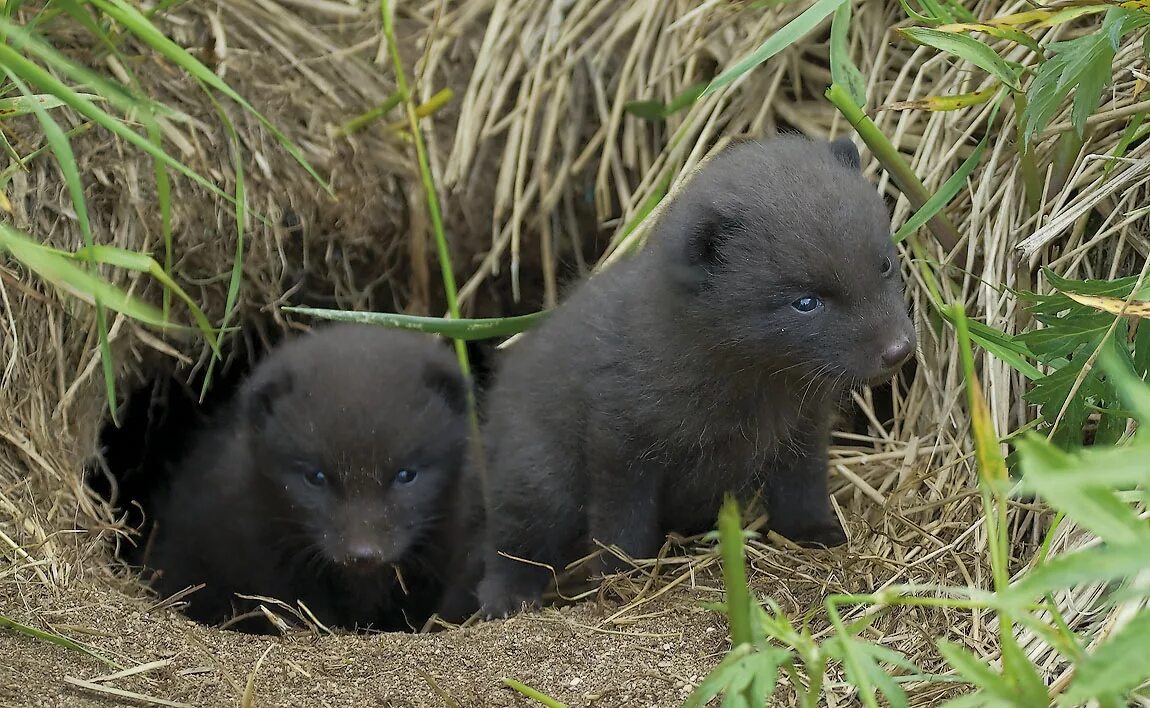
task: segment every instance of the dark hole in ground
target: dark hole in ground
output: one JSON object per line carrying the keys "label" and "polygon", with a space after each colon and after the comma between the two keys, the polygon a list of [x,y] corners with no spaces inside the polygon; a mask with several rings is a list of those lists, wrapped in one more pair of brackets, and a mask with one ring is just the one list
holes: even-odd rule
{"label": "dark hole in ground", "polygon": [[152,498],[171,468],[188,452],[205,423],[225,406],[243,378],[265,351],[283,337],[279,328],[249,319],[238,333],[221,344],[223,360],[216,363],[210,387],[200,400],[208,368],[205,362],[191,366],[168,360],[160,364],[152,376],[141,376],[119,404],[120,427],[106,418],[100,434],[101,463],[94,460],[85,471],[86,484],[112,506],[129,527],[138,531],[133,542],[119,542],[114,552],[117,558],[133,566],[139,563],[150,526]]}

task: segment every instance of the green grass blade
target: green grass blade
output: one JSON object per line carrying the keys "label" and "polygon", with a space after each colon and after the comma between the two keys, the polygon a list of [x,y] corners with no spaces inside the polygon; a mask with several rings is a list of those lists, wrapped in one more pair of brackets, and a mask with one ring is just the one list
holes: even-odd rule
{"label": "green grass blade", "polygon": [[380,105],[345,122],[339,129],[340,135],[349,135],[360,130],[384,116],[404,101],[405,97],[397,91],[392,94]]}
{"label": "green grass blade", "polygon": [[[169,174],[163,162],[153,157],[153,169],[157,192],[157,199],[160,210],[161,226],[161,234],[164,244],[164,258],[163,271],[166,276],[170,274],[174,264],[174,248],[172,228],[171,185]],[[158,149],[162,149],[162,136],[157,121],[151,120],[148,126],[149,139]],[[170,316],[170,312],[172,289],[165,286],[162,307],[165,319]]]}
{"label": "green grass blade", "polygon": [[54,644],[72,651],[86,655],[114,668],[121,668],[118,664],[81,644],[59,634],[42,630],[20,623],[5,616],[0,615],[0,628],[4,628],[32,638]]}
{"label": "green grass blade", "polygon": [[[242,143],[233,124],[222,107],[212,97],[212,101],[223,124],[227,129],[233,148],[233,158],[235,162],[235,210],[237,237],[236,246],[221,327],[227,328],[235,309],[242,281],[246,226],[246,208],[247,204],[243,160]],[[219,360],[219,351],[210,362],[201,389],[201,401],[205,398],[212,382],[216,364]]]}
{"label": "green grass blade", "polygon": [[98,298],[106,307],[146,324],[163,329],[180,329],[165,324],[160,310],[135,298],[112,284],[76,265],[69,259],[44,246],[10,226],[0,222],[0,250],[5,250],[44,280],[75,296],[92,303]]}
{"label": "green grass blade", "polygon": [[759,48],[711,81],[701,96],[710,95],[736,80],[757,66],[791,45],[807,34],[839,8],[847,0],[817,0],[810,7],[768,38]]}
{"label": "green grass blade", "polygon": [[[898,244],[924,225],[948,204],[966,185],[966,180],[978,164],[993,132],[989,130],[976,146],[973,152],[929,200],[919,209],[912,216],[894,235],[894,241]],[[1001,99],[994,107],[986,125],[993,125],[1001,103]]]}
{"label": "green grass blade", "polygon": [[514,679],[508,678],[504,678],[503,683],[522,695],[536,702],[549,708],[566,708],[565,704],[538,691]]}
{"label": "green grass blade", "polygon": [[620,249],[628,250],[637,245],[636,240],[632,236],[647,217],[655,210],[665,197],[673,179],[673,174],[671,170],[667,170],[657,183],[652,191],[644,201],[634,216],[624,226],[619,232],[613,247],[609,247],[608,251]]}
{"label": "green grass blade", "polygon": [[658,122],[691,105],[699,98],[707,87],[708,82],[698,82],[688,87],[669,102],[665,103],[655,100],[638,100],[626,102],[623,108],[624,112],[649,121]]}
{"label": "green grass blade", "polygon": [[744,544],[741,520],[737,503],[728,496],[719,512],[718,521],[727,612],[732,643],[736,647],[743,644],[750,644],[753,640],[750,616],[751,599],[746,576]]}
{"label": "green grass blade", "polygon": [[329,194],[334,194],[329,183],[319,175],[295,144],[273,124],[217,75],[184,49],[168,38],[138,10],[125,0],[90,0],[93,4],[194,78],[219,91],[248,111],[263,125],[287,151]]}
{"label": "green grass blade", "polygon": [[[851,98],[847,90],[837,84],[832,84],[825,93],[827,98],[856,130],[868,147],[893,178],[901,191],[917,210],[930,201],[931,195],[899,152],[873,122]],[[948,251],[953,249],[960,240],[960,235],[945,214],[937,213],[929,222],[931,231],[942,246]]]}
{"label": "green grass blade", "polygon": [[[16,51],[16,56],[28,63],[32,63],[30,57],[34,57],[54,68],[77,83],[86,85],[98,96],[126,114],[131,114],[135,111],[148,112],[166,116],[185,123],[190,119],[186,114],[143,96],[133,95],[127,88],[71,60],[25,27],[0,17],[0,30]],[[63,98],[60,92],[52,90],[50,94]]]}
{"label": "green grass blade", "polygon": [[916,43],[934,48],[954,55],[986,71],[1016,91],[1022,90],[1018,74],[1000,55],[987,45],[968,36],[921,27],[910,27],[897,30],[904,36]]}
{"label": "green grass blade", "polygon": [[214,194],[234,204],[232,197],[216,185],[154,145],[148,140],[136,133],[121,121],[102,110],[89,100],[69,88],[45,70],[24,58],[10,46],[0,44],[0,63],[23,79],[60,98],[72,108],[102,127],[187,177]]}
{"label": "green grass blade", "polygon": [[390,313],[359,312],[302,307],[282,306],[282,311],[328,320],[377,325],[423,332],[465,341],[504,337],[526,331],[547,316],[548,310],[525,315],[505,318],[463,319],[428,317]]}
{"label": "green grass blade", "polygon": [[[90,248],[85,247],[74,253],[59,252],[66,257],[82,259],[90,258],[98,263],[110,265],[148,274],[154,278],[165,288],[165,292],[173,293],[188,306],[190,312],[198,327],[215,353],[219,354],[217,333],[196,301],[172,279],[166,270],[149,255],[105,245],[96,245]],[[164,320],[168,322],[168,313],[162,313]]]}
{"label": "green grass blade", "polygon": [[[952,309],[958,336],[960,357],[965,379],[972,437],[974,441],[980,485],[982,489],[988,543],[995,589],[1001,593],[1009,584],[1009,555],[1007,532],[1007,510],[1003,487],[1009,479],[1006,463],[999,445],[999,439],[976,373],[967,318],[961,305],[954,305]],[[1008,630],[1008,619],[1000,629],[1005,634]]]}
{"label": "green grass blade", "polygon": [[[78,166],[70,141],[58,124],[32,94],[27,86],[15,73],[5,67],[5,73],[21,93],[30,100],[28,105],[37,118],[44,133],[46,141],[54,153],[69,192],[69,196],[76,214],[83,240],[87,247],[91,248],[95,245],[89,215]],[[97,333],[107,400],[111,419],[115,425],[119,426],[114,362],[109,339],[109,329],[103,303],[97,294],[94,301],[97,323]],[[97,263],[89,258],[89,268],[94,272]]]}
{"label": "green grass blade", "polygon": [[[0,121],[35,113],[37,105],[42,109],[49,110],[67,105],[57,97],[49,94],[27,94],[19,96],[0,99]],[[91,101],[102,101],[102,97],[93,94],[81,93],[79,95]]]}
{"label": "green grass blade", "polygon": [[[968,324],[972,341],[1033,381],[1041,378],[1045,375],[1027,359],[1034,355],[1020,342],[1001,331],[975,320],[968,320]],[[945,319],[954,324],[954,317],[946,307],[941,310]]]}
{"label": "green grass blade", "polygon": [[849,1],[841,4],[835,11],[831,27],[830,59],[832,79],[834,84],[844,87],[856,105],[866,106],[866,79],[850,57],[849,46],[849,34],[852,5]]}
{"label": "green grass blade", "polygon": [[[394,18],[389,0],[380,0],[379,6],[384,34],[391,56],[399,93],[404,97],[404,106],[413,143],[434,235],[444,294],[451,319],[461,319],[458,291],[452,266],[450,250],[443,222],[438,193],[432,172],[416,107],[412,99],[402,62],[394,27]],[[454,343],[458,364],[467,384],[466,391],[468,418],[472,438],[478,441],[480,421],[468,352],[463,339],[455,338]]]}

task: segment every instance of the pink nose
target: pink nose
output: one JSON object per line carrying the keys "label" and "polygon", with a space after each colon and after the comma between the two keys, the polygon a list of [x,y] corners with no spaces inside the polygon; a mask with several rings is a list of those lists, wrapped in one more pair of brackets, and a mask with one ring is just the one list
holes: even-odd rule
{"label": "pink nose", "polygon": [[887,346],[882,355],[882,364],[888,369],[893,369],[898,367],[906,361],[913,352],[914,346],[910,338],[903,336]]}

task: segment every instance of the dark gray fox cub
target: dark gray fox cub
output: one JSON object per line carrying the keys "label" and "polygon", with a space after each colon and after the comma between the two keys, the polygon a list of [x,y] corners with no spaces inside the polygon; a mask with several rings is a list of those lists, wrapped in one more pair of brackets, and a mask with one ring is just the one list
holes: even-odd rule
{"label": "dark gray fox cub", "polygon": [[548,569],[505,557],[512,556],[559,569],[594,550],[590,539],[616,545],[632,557],[652,557],[669,531],[693,533],[712,529],[723,494],[763,491],[772,529],[806,545],[835,546],[847,540],[829,504],[826,467],[831,413],[849,388],[889,379],[915,350],[915,334],[904,299],[885,203],[861,174],[857,149],[847,140],[825,142],[790,136],[730,146],[707,163],[669,203],[645,248],[582,284],[537,328],[508,350],[489,395],[484,438],[487,475],[485,573],[478,592],[485,616],[504,616],[524,604],[535,604],[551,577]]}

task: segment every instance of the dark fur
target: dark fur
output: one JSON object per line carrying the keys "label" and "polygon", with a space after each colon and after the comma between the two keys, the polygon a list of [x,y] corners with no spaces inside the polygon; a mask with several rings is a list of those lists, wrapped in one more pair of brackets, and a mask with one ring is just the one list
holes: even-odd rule
{"label": "dark fur", "polygon": [[[160,571],[154,586],[164,597],[200,582],[208,586],[188,596],[188,615],[213,624],[253,606],[234,594],[270,596],[292,604],[301,599],[323,623],[348,628],[403,629],[423,622],[437,603],[452,539],[447,537],[465,450],[466,392],[455,358],[431,336],[367,326],[336,325],[287,341],[256,367],[220,424],[207,434],[175,474],[157,515],[157,537],[149,566]],[[406,485],[396,480],[398,469],[416,470],[416,478]],[[327,481],[318,486],[307,481],[308,472],[321,469]],[[399,567],[410,595],[404,595],[392,566]]]}
{"label": "dark fur", "polygon": [[[896,359],[913,352],[914,332],[907,311],[886,209],[879,193],[859,175],[859,153],[849,141],[814,142],[796,136],[739,144],[714,157],[670,203],[645,249],[582,284],[541,326],[509,349],[490,395],[485,438],[488,477],[486,574],[478,591],[486,616],[499,616],[537,601],[551,576],[548,571],[499,556],[499,551],[559,569],[592,550],[589,536],[639,558],[655,556],[667,532],[694,533],[712,529],[724,492],[764,493],[773,529],[806,545],[838,546],[846,537],[833,514],[827,493],[826,450],[832,413],[848,387],[889,378],[901,361],[884,366],[881,355]],[[805,315],[791,306],[798,298],[818,294],[826,305]]]}

